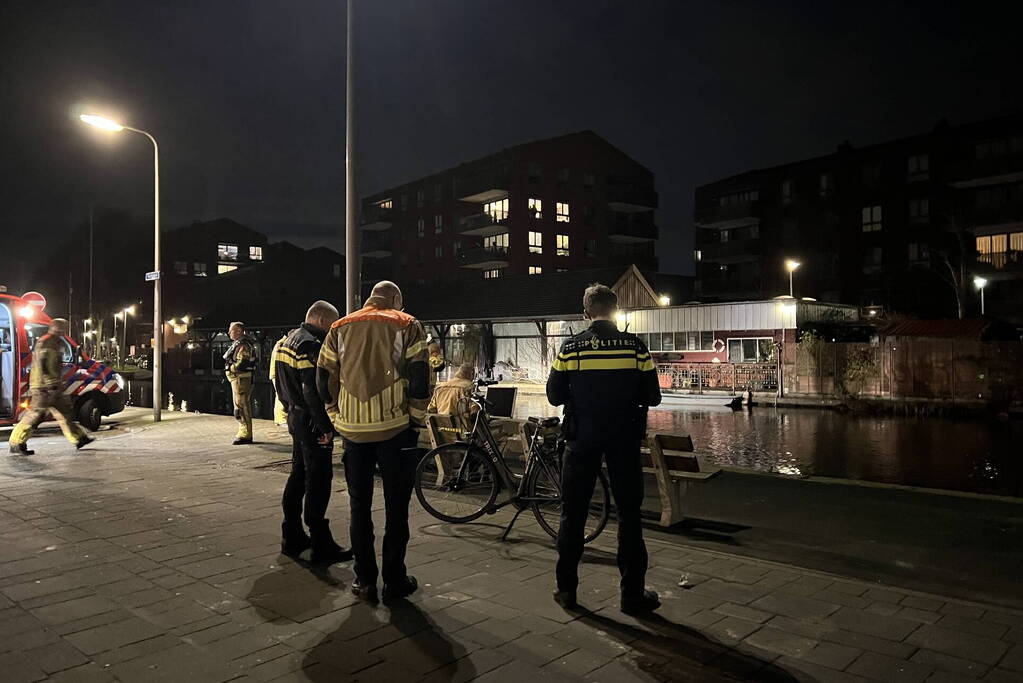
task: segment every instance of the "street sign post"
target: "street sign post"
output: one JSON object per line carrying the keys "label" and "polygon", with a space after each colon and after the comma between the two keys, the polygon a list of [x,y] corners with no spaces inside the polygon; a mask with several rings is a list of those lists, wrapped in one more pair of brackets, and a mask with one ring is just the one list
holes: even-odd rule
{"label": "street sign post", "polygon": [[149,282],[150,281],[155,281],[160,279],[161,275],[160,271],[150,271],[145,274],[145,281]]}

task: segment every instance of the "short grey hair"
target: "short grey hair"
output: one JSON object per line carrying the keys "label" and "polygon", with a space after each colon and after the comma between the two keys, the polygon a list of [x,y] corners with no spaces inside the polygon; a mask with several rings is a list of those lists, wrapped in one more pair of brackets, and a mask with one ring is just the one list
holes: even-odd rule
{"label": "short grey hair", "polygon": [[69,329],[69,323],[67,319],[61,318],[53,318],[50,323],[49,328],[49,332],[60,333],[67,333]]}
{"label": "short grey hair", "polygon": [[324,300],[317,300],[308,308],[305,318],[306,322],[321,318],[332,318],[334,321],[340,317],[338,309],[330,303]]}
{"label": "short grey hair", "polygon": [[234,321],[229,324],[229,330],[237,327],[244,331],[246,327],[244,323],[240,321]]}

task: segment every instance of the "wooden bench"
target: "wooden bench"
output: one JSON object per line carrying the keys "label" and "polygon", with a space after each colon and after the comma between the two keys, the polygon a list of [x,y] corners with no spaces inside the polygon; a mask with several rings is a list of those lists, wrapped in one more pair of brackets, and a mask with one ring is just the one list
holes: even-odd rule
{"label": "wooden bench", "polygon": [[647,447],[642,450],[643,471],[655,475],[661,507],[660,526],[668,527],[683,521],[685,498],[690,486],[705,482],[719,474],[721,469],[713,466],[704,456],[693,455],[694,447],[690,436],[656,434],[647,440]]}

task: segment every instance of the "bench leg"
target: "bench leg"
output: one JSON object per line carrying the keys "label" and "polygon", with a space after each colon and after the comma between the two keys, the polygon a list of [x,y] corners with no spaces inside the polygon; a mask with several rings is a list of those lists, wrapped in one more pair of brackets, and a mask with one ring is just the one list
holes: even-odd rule
{"label": "bench leg", "polygon": [[664,487],[659,484],[662,508],[660,522],[661,527],[670,527],[683,521],[685,500],[689,485],[687,481],[668,481]]}

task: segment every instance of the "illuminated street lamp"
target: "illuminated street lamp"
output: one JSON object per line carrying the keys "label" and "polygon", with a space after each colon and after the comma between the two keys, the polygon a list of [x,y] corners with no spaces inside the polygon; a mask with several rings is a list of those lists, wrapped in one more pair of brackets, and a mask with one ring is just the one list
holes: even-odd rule
{"label": "illuminated street lamp", "polygon": [[161,421],[161,402],[162,386],[161,361],[163,341],[162,326],[162,281],[160,277],[160,238],[159,165],[159,149],[155,137],[146,131],[123,125],[105,117],[93,114],[81,114],[79,119],[89,125],[112,132],[130,131],[145,136],[153,144],[154,156],[154,270],[156,277],[154,284],[153,332],[154,336],[153,363],[153,421]]}
{"label": "illuminated street lamp", "polygon": [[988,282],[986,278],[978,276],[973,279],[974,286],[979,290],[980,294],[981,315],[985,314],[984,290]]}
{"label": "illuminated street lamp", "polygon": [[794,271],[800,267],[801,263],[791,259],[787,259],[785,262],[785,267],[788,272],[789,276],[790,286],[790,297],[794,297],[793,279],[793,275]]}
{"label": "illuminated street lamp", "polygon": [[666,295],[661,295],[658,300],[659,305],[663,307],[669,306],[671,301],[670,297]]}
{"label": "illuminated street lamp", "polygon": [[[121,349],[122,353],[126,353],[125,349],[127,348],[126,338],[127,334],[127,315],[135,315],[136,309],[135,305],[128,306],[122,310],[123,320],[123,329],[122,333],[123,341],[123,345]],[[125,362],[122,359],[122,368]]]}

